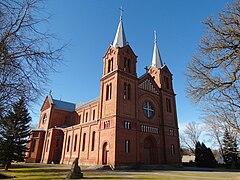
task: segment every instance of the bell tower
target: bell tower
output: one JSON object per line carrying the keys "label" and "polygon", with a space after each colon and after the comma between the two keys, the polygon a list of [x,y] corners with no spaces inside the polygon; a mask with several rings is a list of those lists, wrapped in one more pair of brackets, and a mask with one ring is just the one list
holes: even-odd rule
{"label": "bell tower", "polygon": [[136,68],[137,56],[136,56],[127,42],[123,26],[122,16],[121,14],[116,34],[113,43],[109,47],[106,53],[103,58],[103,72],[101,80],[101,88],[100,92],[101,106],[101,118],[103,118],[114,115],[118,115],[122,113],[121,110],[123,111],[124,107],[122,103],[125,101],[131,104],[135,99],[136,79],[137,81]]}

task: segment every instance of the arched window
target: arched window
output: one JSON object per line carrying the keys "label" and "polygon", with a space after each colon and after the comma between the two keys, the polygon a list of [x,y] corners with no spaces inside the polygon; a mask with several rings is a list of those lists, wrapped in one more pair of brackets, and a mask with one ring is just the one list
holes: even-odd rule
{"label": "arched window", "polygon": [[43,117],[42,124],[46,123],[47,119],[47,117],[46,112]]}
{"label": "arched window", "polygon": [[86,112],[85,117],[85,122],[89,121],[88,120],[88,112]]}
{"label": "arched window", "polygon": [[128,89],[127,93],[128,91],[127,95],[127,99],[130,100],[131,96],[131,86],[132,85],[128,84],[128,88],[126,89]]}
{"label": "arched window", "polygon": [[76,151],[77,143],[77,141],[78,137],[76,133],[75,137],[74,148],[74,153]]}
{"label": "arched window", "polygon": [[124,61],[124,71],[129,72],[130,74],[131,64],[130,59],[127,59],[125,56]]}
{"label": "arched window", "polygon": [[95,108],[93,111],[92,120],[95,120]]}
{"label": "arched window", "polygon": [[124,99],[128,98],[127,97],[127,83],[125,81],[124,86]]}
{"label": "arched window", "polygon": [[107,85],[106,86],[106,100],[110,100],[111,99],[112,87],[112,83],[111,83]]}
{"label": "arched window", "polygon": [[84,133],[83,136],[82,147],[82,151],[86,150],[85,149],[85,145],[86,137],[86,133]]}
{"label": "arched window", "polygon": [[124,86],[124,99],[126,99],[130,100],[131,94],[131,85],[126,83],[125,81]]}
{"label": "arched window", "polygon": [[175,148],[174,144],[171,144],[171,155],[175,155]]}
{"label": "arched window", "polygon": [[109,61],[108,59],[108,64],[107,73],[111,72],[113,69],[113,59],[112,57]]}
{"label": "arched window", "polygon": [[169,85],[169,81],[168,77],[164,76],[164,86],[166,89],[170,89]]}
{"label": "arched window", "polygon": [[129,153],[130,151],[130,140],[125,140],[125,153]]}
{"label": "arched window", "polygon": [[167,112],[172,112],[171,104],[171,100],[168,98],[166,98],[166,106]]}
{"label": "arched window", "polygon": [[70,142],[71,137],[69,135],[68,137],[67,150],[67,152],[69,152]]}
{"label": "arched window", "polygon": [[94,151],[95,145],[95,131],[93,131],[92,136],[92,142],[91,151]]}

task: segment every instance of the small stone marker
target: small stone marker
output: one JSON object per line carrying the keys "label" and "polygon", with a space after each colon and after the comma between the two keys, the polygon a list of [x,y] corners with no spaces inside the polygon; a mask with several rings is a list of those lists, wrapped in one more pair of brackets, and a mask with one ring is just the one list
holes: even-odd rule
{"label": "small stone marker", "polygon": [[78,159],[80,158],[76,158],[73,162],[71,169],[71,172],[67,175],[67,179],[79,179],[83,178],[83,173],[81,173],[81,170],[79,166],[78,165]]}

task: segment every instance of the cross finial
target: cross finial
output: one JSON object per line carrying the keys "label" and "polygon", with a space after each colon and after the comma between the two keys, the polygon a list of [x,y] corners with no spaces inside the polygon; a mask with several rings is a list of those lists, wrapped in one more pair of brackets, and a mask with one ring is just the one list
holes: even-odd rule
{"label": "cross finial", "polygon": [[52,95],[52,90],[50,90],[49,93],[49,95]]}
{"label": "cross finial", "polygon": [[154,31],[154,43],[158,42],[157,41],[157,34],[155,29]]}
{"label": "cross finial", "polygon": [[122,18],[123,13],[123,9],[122,4],[119,9],[120,11],[120,17]]}

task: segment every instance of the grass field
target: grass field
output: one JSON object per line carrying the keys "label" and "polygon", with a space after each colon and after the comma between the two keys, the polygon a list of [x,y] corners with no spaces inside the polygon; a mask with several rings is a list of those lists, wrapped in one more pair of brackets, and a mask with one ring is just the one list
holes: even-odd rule
{"label": "grass field", "polygon": [[[144,170],[138,171],[121,171],[99,170],[95,170],[85,166],[81,167],[84,175],[84,179],[126,179],[124,180],[131,179],[147,179],[170,180],[191,180],[189,179],[198,180],[205,180],[203,179],[210,180],[212,179],[217,180],[240,180],[240,172],[230,172],[218,171],[214,172],[198,171],[189,171],[183,170],[185,171],[179,170],[175,171],[165,170],[151,170],[142,171]],[[22,163],[20,164],[14,164],[8,171],[0,170],[0,172],[8,175],[15,176],[14,180],[18,180],[22,179],[22,180],[57,179],[65,179],[67,175],[70,171],[70,165],[63,165],[41,164],[28,164]]]}

